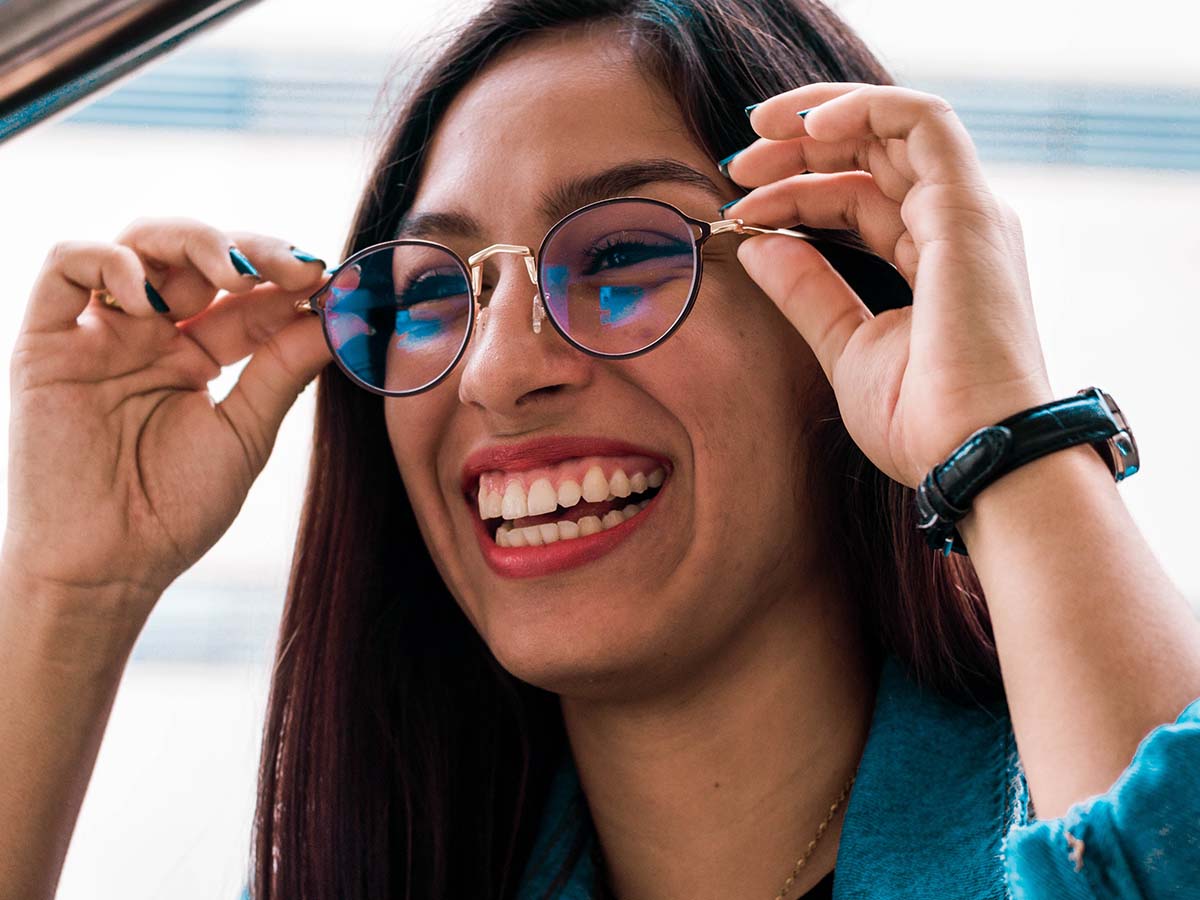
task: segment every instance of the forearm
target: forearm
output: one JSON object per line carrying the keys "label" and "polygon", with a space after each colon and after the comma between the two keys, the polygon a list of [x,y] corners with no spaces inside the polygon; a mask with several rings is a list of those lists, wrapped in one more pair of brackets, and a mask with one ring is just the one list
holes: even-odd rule
{"label": "forearm", "polygon": [[1154,726],[1174,720],[1188,702],[1200,696],[1200,624],[1139,533],[1105,464],[1091,447],[1082,445],[1046,455],[997,480],[981,492],[959,527],[983,586],[992,621],[1016,740],[1039,819],[1063,815],[1071,804],[1107,790],[1130,761],[1139,742]]}
{"label": "forearm", "polygon": [[66,603],[63,597],[3,576],[0,586],[0,761],[0,897],[52,898],[128,654],[138,630],[131,624],[103,622],[105,601]]}

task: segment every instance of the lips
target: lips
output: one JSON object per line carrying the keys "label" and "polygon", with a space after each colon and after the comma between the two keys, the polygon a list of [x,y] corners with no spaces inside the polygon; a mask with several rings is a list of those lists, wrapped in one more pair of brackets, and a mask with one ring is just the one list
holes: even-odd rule
{"label": "lips", "polygon": [[462,488],[485,561],[494,572],[505,577],[533,577],[573,568],[604,556],[644,523],[660,501],[659,493],[654,493],[638,513],[595,534],[582,534],[573,539],[550,542],[541,546],[499,546],[496,539],[497,520],[486,521],[478,515],[478,495],[481,474],[493,480],[498,472],[508,475],[546,467],[584,457],[622,457],[639,456],[657,462],[669,481],[672,468],[670,458],[658,451],[613,438],[571,437],[552,437],[516,444],[486,446],[469,454],[462,470]]}

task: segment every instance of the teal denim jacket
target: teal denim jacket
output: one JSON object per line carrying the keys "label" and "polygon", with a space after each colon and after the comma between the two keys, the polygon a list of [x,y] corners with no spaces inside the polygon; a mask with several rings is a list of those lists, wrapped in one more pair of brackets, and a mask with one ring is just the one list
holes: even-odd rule
{"label": "teal denim jacket", "polygon": [[[1200,898],[1200,697],[1188,705],[1174,722],[1154,728],[1140,743],[1130,764],[1108,792],[1074,805],[1060,818],[1031,821],[1028,789],[1004,702],[969,708],[916,685],[898,660],[889,655],[882,665],[874,711],[858,774],[847,805],[835,867],[833,900],[1158,900]],[[538,837],[523,876],[519,900],[592,900],[597,841],[570,754],[556,773],[542,816]]]}

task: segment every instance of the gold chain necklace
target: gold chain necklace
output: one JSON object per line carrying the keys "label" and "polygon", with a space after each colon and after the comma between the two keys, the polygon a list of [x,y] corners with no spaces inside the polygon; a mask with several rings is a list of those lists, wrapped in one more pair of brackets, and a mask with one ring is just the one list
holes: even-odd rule
{"label": "gold chain necklace", "polygon": [[774,900],[784,900],[799,873],[805,866],[815,847],[825,833],[839,806],[843,803],[856,778],[856,773],[850,776],[838,797],[832,804],[827,815],[818,828],[815,836],[796,863]]}

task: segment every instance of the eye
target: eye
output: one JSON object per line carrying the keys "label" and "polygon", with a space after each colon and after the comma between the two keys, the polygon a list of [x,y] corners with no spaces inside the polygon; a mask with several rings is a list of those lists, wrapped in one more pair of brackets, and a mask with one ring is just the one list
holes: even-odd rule
{"label": "eye", "polygon": [[467,283],[460,271],[441,272],[429,271],[410,281],[397,296],[398,304],[403,307],[409,307],[428,301],[467,294]]}
{"label": "eye", "polygon": [[[584,275],[593,275],[603,270],[629,267],[640,263],[683,255],[691,257],[692,245],[667,236],[647,232],[635,234],[620,232],[606,236],[598,243],[582,252],[586,262],[580,273]],[[640,240],[643,236],[650,240]]]}

